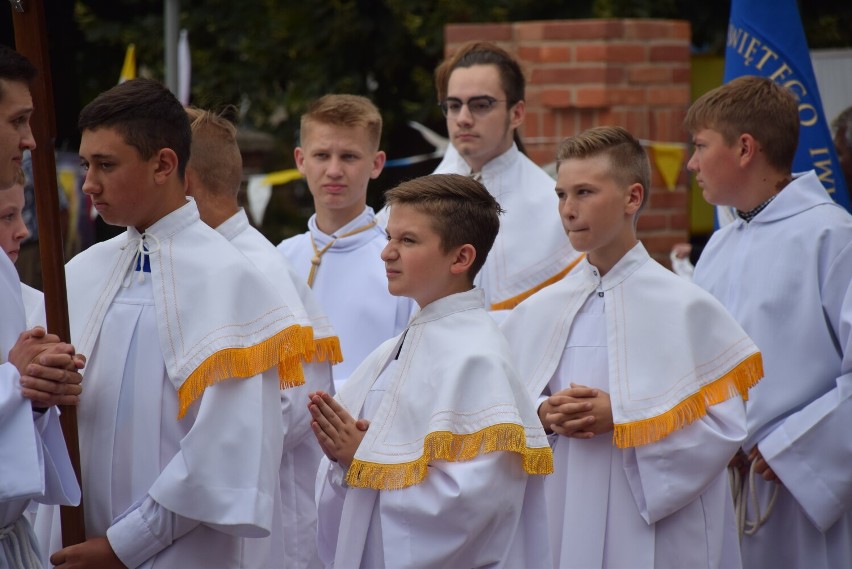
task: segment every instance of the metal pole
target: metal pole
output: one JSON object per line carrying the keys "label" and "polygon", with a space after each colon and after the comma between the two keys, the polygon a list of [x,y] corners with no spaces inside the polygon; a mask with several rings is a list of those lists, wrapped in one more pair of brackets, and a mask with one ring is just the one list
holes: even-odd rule
{"label": "metal pole", "polygon": [[170,91],[177,96],[179,91],[178,76],[178,40],[179,32],[180,0],[164,0],[164,35],[165,57],[165,84]]}

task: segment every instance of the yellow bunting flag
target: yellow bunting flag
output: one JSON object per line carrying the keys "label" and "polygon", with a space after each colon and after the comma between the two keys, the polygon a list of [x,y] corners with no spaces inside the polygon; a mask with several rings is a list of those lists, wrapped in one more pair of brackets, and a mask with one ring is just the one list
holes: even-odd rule
{"label": "yellow bunting flag", "polygon": [[126,53],[119,80],[119,84],[132,79],[136,78],[136,67],[135,44],[129,44],[127,48]]}
{"label": "yellow bunting flag", "polygon": [[683,166],[685,154],[685,147],[681,144],[657,142],[651,142],[650,145],[652,151],[653,161],[663,180],[666,186],[669,191],[674,191],[678,179]]}

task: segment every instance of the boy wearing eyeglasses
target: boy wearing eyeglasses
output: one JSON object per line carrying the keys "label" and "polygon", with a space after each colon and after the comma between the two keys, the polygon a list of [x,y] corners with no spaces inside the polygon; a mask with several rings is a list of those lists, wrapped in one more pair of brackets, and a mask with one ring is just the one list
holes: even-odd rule
{"label": "boy wearing eyeglasses", "polygon": [[451,144],[435,173],[452,173],[470,175],[481,182],[506,210],[497,239],[477,282],[485,291],[487,304],[493,310],[509,310],[538,290],[559,280],[573,268],[580,258],[563,232],[557,213],[557,201],[553,189],[556,183],[547,173],[525,156],[517,131],[525,116],[525,80],[518,62],[505,51],[490,42],[471,42],[463,46],[436,69],[435,78],[440,105],[446,117]]}

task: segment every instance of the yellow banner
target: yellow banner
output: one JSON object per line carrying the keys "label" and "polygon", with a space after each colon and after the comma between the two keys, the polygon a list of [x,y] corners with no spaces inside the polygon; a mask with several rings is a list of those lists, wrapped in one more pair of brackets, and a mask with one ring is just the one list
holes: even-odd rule
{"label": "yellow banner", "polygon": [[685,156],[685,148],[683,144],[679,144],[658,142],[651,142],[650,144],[652,159],[666,186],[669,191],[673,191],[675,188],[682,169]]}

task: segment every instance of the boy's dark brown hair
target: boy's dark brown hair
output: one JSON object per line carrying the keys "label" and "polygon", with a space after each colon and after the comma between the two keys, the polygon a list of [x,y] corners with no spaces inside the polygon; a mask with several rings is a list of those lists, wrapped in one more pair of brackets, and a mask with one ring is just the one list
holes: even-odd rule
{"label": "boy's dark brown hair", "polygon": [[483,265],[499,231],[499,214],[504,212],[498,203],[482,184],[466,176],[454,174],[435,174],[406,181],[385,194],[386,202],[391,208],[395,205],[408,205],[431,217],[433,228],[440,238],[442,250],[446,252],[468,243],[474,247],[476,255],[468,274],[471,282]]}
{"label": "boy's dark brown hair", "polygon": [[383,121],[378,108],[368,99],[361,96],[345,94],[330,94],[322,97],[313,102],[301,117],[301,135],[303,140],[312,123],[316,123],[336,126],[364,128],[368,134],[369,138],[374,150],[378,150],[380,143]]}
{"label": "boy's dark brown hair", "polygon": [[4,45],[0,45],[0,101],[4,96],[3,86],[2,81],[16,81],[29,85],[37,74],[37,70],[26,57],[14,50]]}
{"label": "boy's dark brown hair", "polygon": [[756,76],[742,76],[703,95],[688,110],[684,123],[685,130],[693,134],[702,129],[711,129],[720,133],[728,146],[732,146],[741,134],[750,134],[759,143],[768,163],[775,168],[787,172],[791,170],[799,136],[799,120],[798,101],[793,93],[770,79]]}
{"label": "boy's dark brown hair", "polygon": [[627,187],[635,183],[641,184],[644,189],[642,204],[636,214],[637,218],[645,206],[650,190],[651,171],[648,156],[638,140],[625,129],[617,126],[603,126],[589,129],[575,136],[564,139],[560,144],[557,151],[557,172],[562,161],[573,158],[587,158],[599,155],[609,156],[611,174],[618,184]]}
{"label": "boy's dark brown hair", "polygon": [[189,159],[192,137],[188,118],[183,106],[165,86],[154,80],[139,78],[124,82],[100,94],[81,111],[78,122],[79,131],[94,130],[103,127],[115,129],[127,144],[134,147],[143,159],[150,159],[161,149],[170,148],[178,157],[178,174],[182,179]]}

